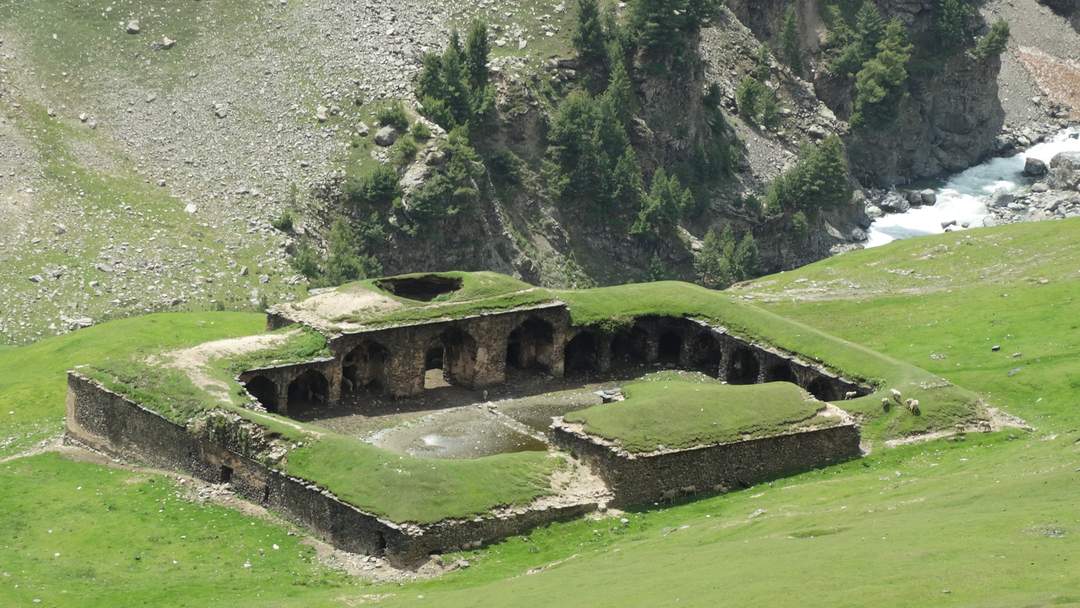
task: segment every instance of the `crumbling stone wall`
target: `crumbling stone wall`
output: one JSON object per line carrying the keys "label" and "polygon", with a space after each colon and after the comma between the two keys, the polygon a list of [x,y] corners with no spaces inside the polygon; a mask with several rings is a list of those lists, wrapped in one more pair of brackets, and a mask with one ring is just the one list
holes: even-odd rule
{"label": "crumbling stone wall", "polygon": [[227,483],[232,491],[249,501],[263,506],[302,526],[314,535],[345,551],[385,556],[398,566],[408,567],[421,563],[431,552],[446,552],[478,546],[527,532],[535,527],[578,517],[596,508],[595,502],[545,508],[524,508],[505,513],[481,516],[465,520],[446,520],[425,526],[397,524],[351,506],[315,484],[283,473],[240,453],[239,446],[231,444],[228,434],[217,442],[174,423],[128,399],[75,372],[68,374],[67,416],[67,437],[79,443],[113,456],[163,469],[182,471],[210,483]]}
{"label": "crumbling stone wall", "polygon": [[673,500],[680,497],[737,490],[758,483],[845,461],[860,456],[859,432],[853,424],[691,449],[650,454],[631,454],[602,439],[585,434],[580,427],[558,420],[549,432],[552,442],[585,463],[603,479],[614,495],[612,506],[633,506]]}

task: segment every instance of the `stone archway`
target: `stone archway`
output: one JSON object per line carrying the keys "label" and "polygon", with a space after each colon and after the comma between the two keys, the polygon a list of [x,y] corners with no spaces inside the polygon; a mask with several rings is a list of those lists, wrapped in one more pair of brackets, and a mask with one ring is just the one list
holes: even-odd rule
{"label": "stone archway", "polygon": [[343,378],[347,391],[355,393],[365,391],[378,393],[383,391],[387,388],[386,367],[390,357],[390,352],[384,345],[372,340],[364,340],[345,357],[343,364]]}
{"label": "stone archway", "polygon": [[298,414],[325,406],[328,402],[329,392],[329,383],[325,375],[315,369],[309,369],[293,380],[288,387],[288,397],[287,406],[290,414]]}
{"label": "stone archway", "polygon": [[278,389],[276,383],[264,376],[259,375],[253,377],[244,383],[246,390],[269,412],[274,412],[278,411]]}
{"label": "stone archway", "polygon": [[424,363],[424,386],[428,389],[439,388],[451,385],[471,387],[475,381],[477,355],[478,349],[476,340],[467,332],[457,327],[450,327],[432,340],[425,352]]}
{"label": "stone archway", "polygon": [[630,329],[619,329],[614,335],[611,342],[611,359],[613,367],[641,365],[648,361],[648,333],[642,328],[636,325]]}
{"label": "stone archway", "polygon": [[678,365],[681,360],[683,341],[682,335],[678,332],[672,329],[661,332],[658,342],[657,359],[659,363],[666,364]]}
{"label": "stone archway", "polygon": [[508,367],[522,370],[532,370],[551,371],[553,364],[552,360],[554,349],[554,328],[551,323],[535,317],[530,317],[510,333],[507,343],[506,356],[506,363]]}
{"label": "stone archway", "polygon": [[807,386],[806,390],[810,393],[817,399],[821,401],[838,401],[842,396],[837,389],[833,381],[824,376],[818,376]]}
{"label": "stone archway", "polygon": [[726,365],[726,369],[725,380],[730,384],[753,384],[757,382],[760,369],[760,365],[756,356],[752,349],[745,347],[738,347],[732,351]]}
{"label": "stone archway", "polygon": [[594,373],[600,371],[600,357],[598,337],[594,331],[583,330],[567,343],[565,350],[565,371],[567,375]]}
{"label": "stone archway", "polygon": [[692,367],[697,370],[715,377],[719,374],[723,356],[720,340],[710,331],[702,331],[692,340],[690,351],[690,359]]}
{"label": "stone archway", "polygon": [[773,364],[766,368],[764,379],[765,382],[785,382],[796,383],[797,381],[795,373],[790,363],[781,361]]}

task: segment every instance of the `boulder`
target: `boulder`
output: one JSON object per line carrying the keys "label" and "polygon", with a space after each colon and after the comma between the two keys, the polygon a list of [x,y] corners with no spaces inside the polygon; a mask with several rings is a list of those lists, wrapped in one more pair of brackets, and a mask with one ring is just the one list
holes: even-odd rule
{"label": "boulder", "polygon": [[937,200],[936,192],[932,189],[925,189],[920,192],[922,204],[932,206],[936,204]]}
{"label": "boulder", "polygon": [[883,212],[890,213],[903,213],[910,210],[911,205],[907,199],[898,192],[892,191],[885,195],[878,205]]}
{"label": "boulder", "polygon": [[991,197],[990,207],[995,208],[1003,208],[1015,202],[1015,196],[1011,193],[1003,191],[998,191]]}
{"label": "boulder", "polygon": [[1023,174],[1028,177],[1041,177],[1046,175],[1048,171],[1047,165],[1041,160],[1032,157],[1028,157],[1025,162]]}
{"label": "boulder", "polygon": [[137,34],[141,32],[140,24],[138,20],[129,20],[126,25],[126,32],[129,34]]}
{"label": "boulder", "polygon": [[917,207],[922,206],[923,202],[922,196],[920,192],[916,191],[909,191],[905,194],[905,198],[912,207]]}
{"label": "boulder", "polygon": [[1044,182],[1037,182],[1031,186],[1031,192],[1036,193],[1044,193],[1049,191],[1049,186]]}
{"label": "boulder", "polygon": [[873,205],[866,205],[865,212],[868,218],[872,220],[878,219],[884,215],[883,211],[880,207]]}
{"label": "boulder", "polygon": [[393,145],[398,138],[398,132],[391,126],[384,126],[377,131],[374,138],[375,143],[380,146],[387,147]]}
{"label": "boulder", "polygon": [[1080,152],[1063,152],[1054,156],[1050,164],[1048,185],[1052,188],[1063,190],[1073,190],[1080,186]]}

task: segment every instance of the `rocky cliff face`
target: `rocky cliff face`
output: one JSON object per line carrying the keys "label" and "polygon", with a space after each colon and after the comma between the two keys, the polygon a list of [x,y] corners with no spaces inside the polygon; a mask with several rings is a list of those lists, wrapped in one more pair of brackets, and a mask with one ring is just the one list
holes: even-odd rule
{"label": "rocky cliff face", "polygon": [[[995,150],[995,139],[1004,123],[1004,113],[998,96],[997,77],[1001,67],[997,59],[978,60],[961,51],[945,58],[924,50],[933,48],[937,0],[875,0],[883,16],[900,18],[907,26],[918,51],[910,65],[909,95],[902,105],[896,124],[890,129],[851,134],[847,137],[854,174],[866,185],[890,186],[965,168],[982,160]],[[728,6],[763,40],[769,41],[774,47],[787,4],[781,0],[728,0]],[[816,94],[839,118],[847,119],[852,111],[852,81],[829,74],[815,58],[812,77]],[[795,4],[799,16],[802,45],[810,57],[817,52],[826,33],[818,2],[800,2]],[[972,16],[971,29],[985,29],[986,24],[978,16]]]}
{"label": "rocky cliff face", "polygon": [[[966,168],[983,160],[995,150],[995,137],[1001,132],[1005,116],[998,94],[997,78],[1001,68],[999,58],[979,59],[961,50],[944,57],[934,50],[937,0],[879,0],[878,4],[883,14],[899,18],[907,25],[916,51],[909,65],[909,94],[903,103],[896,124],[889,131],[866,131],[854,134],[850,140],[856,176],[868,183],[883,185],[901,184]],[[979,16],[972,16],[971,29],[985,30],[986,24]]]}

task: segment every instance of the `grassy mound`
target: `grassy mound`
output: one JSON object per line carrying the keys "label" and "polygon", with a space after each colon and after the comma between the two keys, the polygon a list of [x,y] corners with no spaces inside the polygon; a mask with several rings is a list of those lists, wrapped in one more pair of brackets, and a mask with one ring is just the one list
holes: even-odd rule
{"label": "grassy mound", "polygon": [[624,388],[627,399],[623,402],[601,405],[565,415],[567,421],[583,424],[586,432],[615,442],[627,451],[640,453],[666,449],[683,449],[775,435],[815,422],[821,403],[808,398],[797,385],[782,382],[754,385],[726,385],[718,383],[695,382],[664,374],[653,378],[627,384]]}

